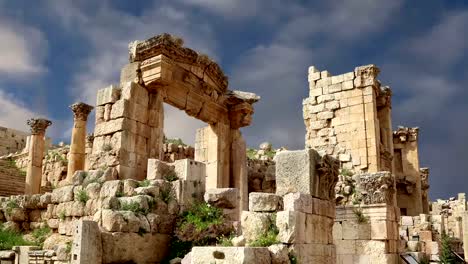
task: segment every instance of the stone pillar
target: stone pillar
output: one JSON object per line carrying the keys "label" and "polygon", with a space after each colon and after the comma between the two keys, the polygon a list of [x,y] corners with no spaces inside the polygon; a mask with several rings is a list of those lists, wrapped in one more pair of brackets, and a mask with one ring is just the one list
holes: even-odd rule
{"label": "stone pillar", "polygon": [[86,136],[86,142],[85,151],[86,155],[85,162],[85,170],[89,170],[89,157],[92,153],[93,144],[94,140],[94,135],[95,134],[91,133]]}
{"label": "stone pillar", "polygon": [[230,176],[230,140],[229,136],[230,130],[229,125],[220,123],[219,123],[197,130],[195,146],[195,160],[207,163],[206,164],[206,172],[207,176],[206,181],[206,189],[217,188],[225,188],[229,187]]}
{"label": "stone pillar", "polygon": [[237,129],[231,131],[232,142],[231,147],[231,168],[232,173],[231,177],[231,186],[239,190],[240,198],[239,207],[240,211],[247,211],[249,203],[248,200],[248,180],[246,147],[246,143],[242,136],[241,132]]}
{"label": "stone pillar", "polygon": [[26,122],[31,128],[31,133],[29,153],[27,171],[25,189],[25,194],[36,194],[40,193],[41,180],[42,174],[42,165],[44,154],[44,146],[45,140],[44,140],[46,128],[52,124],[52,122],[48,120],[44,119],[31,119]]}
{"label": "stone pillar", "polygon": [[149,94],[148,127],[149,125],[150,134],[148,150],[148,158],[154,158],[162,160],[164,159],[163,147],[164,141],[164,115],[163,100],[160,92]]}
{"label": "stone pillar", "polygon": [[84,170],[85,166],[86,150],[86,124],[88,116],[91,111],[93,107],[84,103],[80,102],[74,104],[70,106],[74,114],[74,124],[72,132],[72,136],[70,149],[68,165],[67,176],[66,180],[70,180],[74,173],[78,170]]}
{"label": "stone pillar", "polygon": [[462,215],[462,230],[463,236],[462,234],[463,240],[463,247],[465,259],[465,261],[468,261],[468,213],[466,210]]}

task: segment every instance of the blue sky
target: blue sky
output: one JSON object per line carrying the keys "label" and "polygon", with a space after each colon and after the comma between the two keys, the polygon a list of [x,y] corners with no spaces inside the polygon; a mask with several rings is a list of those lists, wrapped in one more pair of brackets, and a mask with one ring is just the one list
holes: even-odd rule
{"label": "blue sky", "polygon": [[[118,81],[120,69],[128,61],[127,44],[134,39],[143,40],[154,35],[166,32],[181,36],[189,47],[207,54],[218,61],[230,79],[230,88],[258,93],[263,98],[256,106],[253,125],[242,130],[249,145],[256,146],[263,141],[271,141],[276,147],[285,146],[291,149],[303,148],[305,131],[302,116],[302,99],[307,97],[307,67],[312,65],[335,74],[352,71],[355,66],[373,63],[381,68],[380,81],[393,89],[393,125],[420,126],[420,153],[421,165],[431,167],[431,198],[455,196],[458,192],[468,192],[468,109],[466,84],[468,80],[468,1],[345,0],[339,1],[232,0],[104,1],[54,1],[0,0],[0,125],[27,130],[26,121],[29,117],[41,115],[55,121],[47,133],[55,139],[69,141],[72,115],[67,106],[78,100],[94,104],[96,91]],[[167,108],[165,133],[193,142],[195,129],[204,125],[171,108]],[[91,130],[94,120],[91,116],[89,124]]]}

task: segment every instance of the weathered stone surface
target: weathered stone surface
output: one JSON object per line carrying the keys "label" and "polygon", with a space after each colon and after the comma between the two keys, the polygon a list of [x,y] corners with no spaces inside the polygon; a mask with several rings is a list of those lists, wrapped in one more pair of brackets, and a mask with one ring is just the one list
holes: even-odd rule
{"label": "weathered stone surface", "polygon": [[271,264],[290,264],[288,247],[286,245],[280,244],[276,244],[268,247],[268,249],[270,252],[271,260]]}
{"label": "weathered stone surface", "polygon": [[279,231],[277,238],[280,242],[288,244],[294,243],[298,244],[300,243],[304,243],[305,240],[306,214],[301,212],[285,211],[281,211],[277,213],[276,220],[276,225]]}
{"label": "weathered stone surface", "polygon": [[272,264],[270,254],[268,248],[242,247],[194,247],[191,254],[192,264],[198,264],[217,263],[217,262],[229,264],[248,264],[252,263],[263,264]]}
{"label": "weathered stone surface", "polygon": [[170,240],[170,236],[161,234],[151,234],[149,233],[140,235],[136,233],[114,233],[102,232],[103,258],[103,263],[123,263],[127,262],[140,263],[160,263],[167,253]]}
{"label": "weathered stone surface", "polygon": [[119,99],[120,95],[120,89],[113,85],[103,89],[98,90],[96,106],[99,106],[111,103],[113,103]]}
{"label": "weathered stone surface", "polygon": [[52,193],[52,198],[51,198],[53,203],[62,203],[66,202],[73,201],[74,197],[74,186],[65,186],[63,187],[54,189]]}
{"label": "weathered stone surface", "polygon": [[117,194],[121,194],[123,190],[122,191],[123,186],[122,182],[118,180],[114,180],[116,181],[108,181],[104,183],[103,184],[100,192],[100,196],[101,198],[110,197],[114,197],[119,195]]}
{"label": "weathered stone surface", "polygon": [[7,221],[18,222],[22,222],[27,220],[28,218],[26,211],[22,208],[12,208],[8,210],[5,210],[5,217]]}
{"label": "weathered stone surface", "polygon": [[278,195],[267,193],[263,193],[253,192],[249,194],[249,211],[258,212],[273,212],[279,210],[282,206],[282,204],[281,197],[277,196]]}
{"label": "weathered stone surface", "polygon": [[72,264],[87,263],[94,263],[98,264],[102,263],[102,248],[101,233],[99,227],[97,223],[92,221],[87,221],[79,220],[76,225],[74,234],[74,238],[71,251],[72,256],[71,261]]}
{"label": "weathered stone surface", "polygon": [[241,226],[243,235],[247,243],[254,240],[260,236],[260,235],[265,234],[268,230],[270,226],[271,222],[270,214],[253,212],[243,211],[241,215]]}
{"label": "weathered stone surface", "polygon": [[314,195],[314,185],[317,181],[316,176],[316,167],[320,158],[320,157],[316,151],[311,149],[306,150],[290,151],[283,151],[277,154],[275,158],[276,160],[276,194],[282,196],[288,193],[300,192],[306,194]]}
{"label": "weathered stone surface", "polygon": [[147,176],[146,178],[151,180],[160,179],[164,179],[164,176],[171,172],[173,172],[174,168],[174,167],[166,162],[156,159],[148,159],[147,172]]}
{"label": "weathered stone surface", "polygon": [[300,193],[289,193],[283,196],[283,203],[284,211],[297,211],[305,213],[312,213],[313,205],[313,198],[311,195]]}
{"label": "weathered stone surface", "polygon": [[70,242],[72,242],[72,237],[70,237],[62,235],[56,233],[54,233],[49,236],[49,237],[46,238],[43,248],[46,249],[54,249],[55,246],[62,244],[66,244]]}
{"label": "weathered stone surface", "polygon": [[225,208],[230,209],[237,208],[239,203],[239,196],[238,189],[234,188],[217,188],[215,189],[209,189],[205,191],[204,197],[205,201],[211,205],[216,206],[214,207]]}

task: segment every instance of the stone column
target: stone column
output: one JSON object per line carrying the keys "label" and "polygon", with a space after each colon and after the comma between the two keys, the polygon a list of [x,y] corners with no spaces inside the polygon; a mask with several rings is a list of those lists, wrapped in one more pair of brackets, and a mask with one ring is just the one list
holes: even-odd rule
{"label": "stone column", "polygon": [[239,190],[240,198],[240,212],[244,211],[248,211],[248,177],[247,166],[246,143],[242,136],[241,132],[237,129],[231,131],[232,142],[231,147],[231,168],[232,172],[231,185]]}
{"label": "stone column", "polygon": [[88,116],[91,111],[93,107],[84,103],[80,102],[74,104],[70,106],[74,114],[74,124],[72,132],[72,136],[70,150],[68,164],[67,176],[66,180],[69,181],[77,170],[84,170],[85,166],[86,150],[86,124]]}
{"label": "stone column", "polygon": [[467,213],[466,211],[462,213],[462,231],[463,243],[463,247],[465,259],[465,261],[468,261],[468,211]]}
{"label": "stone column", "polygon": [[42,165],[44,154],[44,146],[45,140],[44,140],[46,128],[52,124],[52,122],[48,120],[44,119],[31,119],[26,122],[31,128],[31,132],[29,152],[27,171],[25,189],[25,194],[36,194],[40,193],[41,180],[42,174]]}
{"label": "stone column", "polygon": [[89,157],[92,153],[93,144],[94,140],[94,135],[95,134],[91,133],[86,136],[86,143],[85,150],[86,154],[85,163],[85,170],[88,170],[89,168],[89,161],[88,159]]}

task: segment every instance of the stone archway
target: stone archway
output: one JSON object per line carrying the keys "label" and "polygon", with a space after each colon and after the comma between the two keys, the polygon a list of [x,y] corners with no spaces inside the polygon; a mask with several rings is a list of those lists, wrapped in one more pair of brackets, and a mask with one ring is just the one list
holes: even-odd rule
{"label": "stone archway", "polygon": [[91,168],[100,166],[104,163],[117,168],[120,178],[143,179],[146,175],[147,158],[162,158],[164,119],[163,103],[167,103],[208,124],[208,126],[197,131],[195,147],[195,160],[205,162],[207,170],[207,188],[235,187],[240,190],[242,207],[247,210],[247,188],[246,145],[239,129],[250,124],[253,111],[253,104],[260,98],[252,93],[228,90],[228,81],[218,64],[207,57],[183,46],[183,41],[168,34],[162,34],[144,41],[136,41],[129,44],[130,62],[122,68],[119,87],[113,86],[100,90],[97,99],[95,136],[90,164]]}

